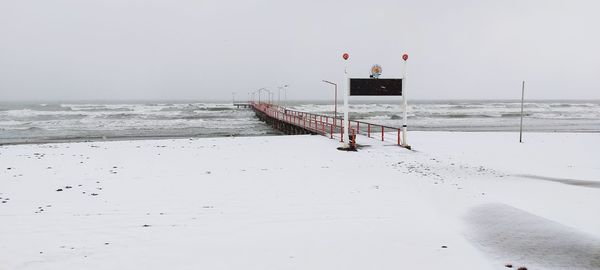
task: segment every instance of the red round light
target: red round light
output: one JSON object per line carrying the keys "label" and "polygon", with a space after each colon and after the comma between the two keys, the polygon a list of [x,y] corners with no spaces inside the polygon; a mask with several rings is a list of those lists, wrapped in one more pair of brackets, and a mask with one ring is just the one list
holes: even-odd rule
{"label": "red round light", "polygon": [[344,53],[343,55],[343,59],[346,60],[349,58],[349,54],[348,53]]}
{"label": "red round light", "polygon": [[408,58],[408,54],[403,54],[402,59],[405,61],[407,61]]}

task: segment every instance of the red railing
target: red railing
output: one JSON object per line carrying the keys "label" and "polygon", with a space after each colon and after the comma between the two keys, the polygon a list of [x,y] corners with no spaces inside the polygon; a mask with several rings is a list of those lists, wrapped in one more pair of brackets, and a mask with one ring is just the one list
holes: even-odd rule
{"label": "red railing", "polygon": [[[292,110],[282,107],[266,103],[251,103],[254,109],[262,112],[269,117],[300,127],[317,134],[328,136],[332,139],[339,134],[340,141],[344,141],[343,126],[343,119],[326,115],[315,114],[311,113]],[[392,135],[396,135],[393,141],[398,145],[402,145],[401,140],[401,128],[387,126],[354,120],[349,121],[349,132],[353,135],[364,135],[370,138],[374,138],[378,137],[374,133],[380,134],[381,141],[385,141],[386,137],[386,133],[388,133],[388,139]]]}

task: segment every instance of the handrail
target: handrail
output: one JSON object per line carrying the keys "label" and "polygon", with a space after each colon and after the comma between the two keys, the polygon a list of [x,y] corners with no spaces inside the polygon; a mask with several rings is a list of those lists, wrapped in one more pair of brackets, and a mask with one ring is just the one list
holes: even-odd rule
{"label": "handrail", "polygon": [[[268,116],[276,119],[305,129],[320,135],[325,135],[330,134],[329,138],[333,139],[335,134],[340,133],[340,141],[344,142],[343,135],[343,119],[335,118],[328,115],[317,114],[295,110],[267,103],[258,103],[252,102],[251,104],[255,110],[261,111]],[[372,127],[375,132],[380,131],[382,141],[385,141],[385,134],[387,129],[397,133],[396,145],[401,145],[401,128],[371,123],[365,121],[353,120],[348,120],[349,130],[352,135],[361,134],[360,124],[367,125],[367,137],[372,138]]]}

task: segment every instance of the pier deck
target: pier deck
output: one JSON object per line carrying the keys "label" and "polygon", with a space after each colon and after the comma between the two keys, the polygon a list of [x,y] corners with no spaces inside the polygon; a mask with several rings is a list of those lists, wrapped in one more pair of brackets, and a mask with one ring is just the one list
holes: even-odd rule
{"label": "pier deck", "polygon": [[[249,105],[254,111],[258,118],[277,129],[287,134],[316,134],[326,136],[332,139],[339,139],[342,143],[345,139],[343,125],[343,119],[326,115],[316,114],[298,111],[275,105],[268,103],[259,103],[253,102]],[[401,136],[401,128],[386,126],[355,120],[351,120],[348,127],[349,133],[354,136],[363,135],[369,138],[379,139],[381,141],[393,143],[400,146],[402,145]]]}

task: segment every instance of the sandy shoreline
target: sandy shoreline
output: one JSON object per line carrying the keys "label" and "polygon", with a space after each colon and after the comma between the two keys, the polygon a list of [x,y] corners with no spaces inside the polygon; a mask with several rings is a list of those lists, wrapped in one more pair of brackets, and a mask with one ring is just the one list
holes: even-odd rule
{"label": "sandy shoreline", "polygon": [[[551,245],[562,241],[538,241],[545,233],[528,239],[527,227],[543,228],[571,241],[569,246],[551,246],[554,251],[600,250],[600,189],[594,187],[600,180],[600,133],[534,133],[526,135],[526,144],[517,144],[513,133],[412,132],[410,140],[416,152],[370,140],[360,152],[350,153],[335,150],[339,143],[320,136],[275,136],[119,141],[0,146],[0,269],[199,269],[389,269],[410,268],[431,269],[503,269],[505,263],[543,269],[600,269],[600,257],[595,253],[557,258],[536,250],[537,245]],[[485,224],[497,216],[510,219],[524,229],[524,234],[510,234],[511,222],[492,222],[503,225],[494,229]],[[589,186],[542,180],[535,177],[589,181]],[[531,246],[516,252],[509,244],[517,238]],[[495,239],[501,233],[505,242]],[[499,215],[484,216],[492,211]]]}

